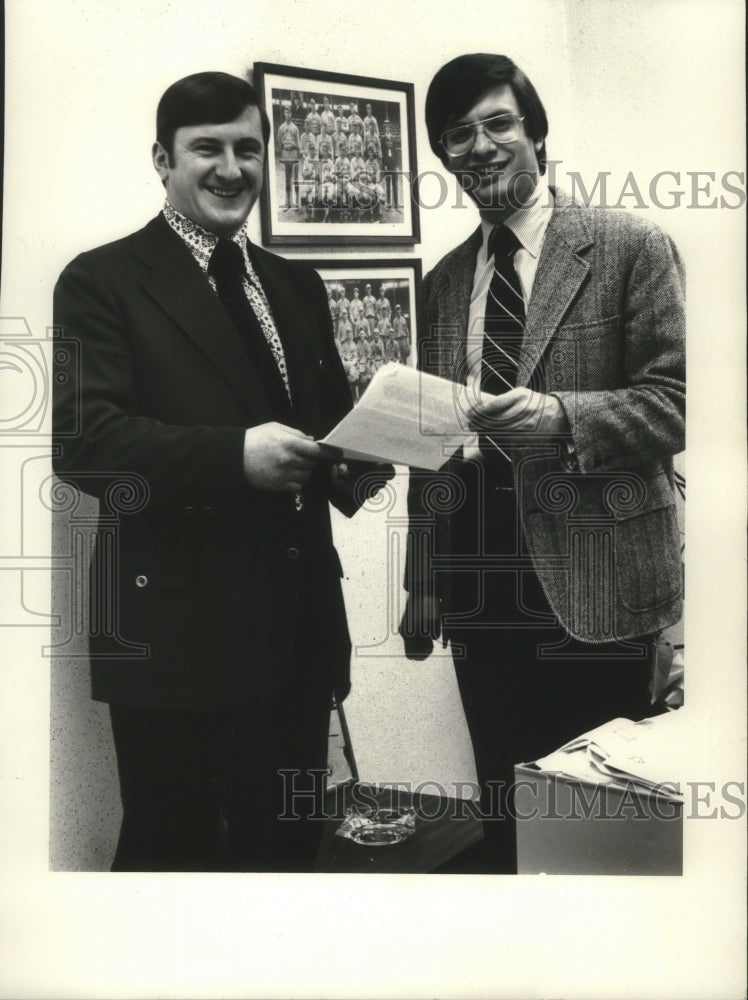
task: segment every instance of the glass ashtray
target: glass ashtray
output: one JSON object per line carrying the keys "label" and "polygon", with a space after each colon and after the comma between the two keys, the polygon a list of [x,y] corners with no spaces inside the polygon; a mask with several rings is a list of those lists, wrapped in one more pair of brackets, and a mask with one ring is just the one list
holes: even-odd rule
{"label": "glass ashtray", "polygon": [[416,813],[414,807],[366,809],[351,807],[346,810],[345,819],[336,832],[338,836],[352,839],[355,843],[366,846],[387,846],[401,842],[411,836],[415,831]]}

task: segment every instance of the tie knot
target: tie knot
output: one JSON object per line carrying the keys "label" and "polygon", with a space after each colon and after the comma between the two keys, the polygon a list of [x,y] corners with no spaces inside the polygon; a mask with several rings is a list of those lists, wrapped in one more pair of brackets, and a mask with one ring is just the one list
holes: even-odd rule
{"label": "tie knot", "polygon": [[511,256],[520,247],[520,243],[515,233],[505,225],[501,225],[493,228],[489,236],[487,251],[487,257],[497,259],[502,256]]}
{"label": "tie knot", "polygon": [[225,277],[234,278],[243,274],[245,270],[244,256],[240,247],[234,241],[220,238],[212,253],[208,269],[211,274],[217,278]]}

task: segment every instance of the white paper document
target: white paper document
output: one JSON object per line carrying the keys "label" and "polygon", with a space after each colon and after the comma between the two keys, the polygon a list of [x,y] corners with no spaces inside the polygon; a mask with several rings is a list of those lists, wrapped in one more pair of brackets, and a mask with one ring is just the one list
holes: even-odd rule
{"label": "white paper document", "polygon": [[692,729],[688,715],[681,709],[634,723],[626,719],[615,719],[574,739],[558,750],[534,763],[544,771],[615,787],[635,786],[645,792],[667,793],[673,798],[681,797],[675,789],[691,774],[699,773],[699,762],[696,758],[690,736]]}
{"label": "white paper document", "polygon": [[468,391],[465,386],[393,362],[385,365],[377,372],[361,399],[349,414],[319,443],[337,450],[344,457],[407,465],[437,471],[465,441],[474,439],[475,435],[467,425]]}

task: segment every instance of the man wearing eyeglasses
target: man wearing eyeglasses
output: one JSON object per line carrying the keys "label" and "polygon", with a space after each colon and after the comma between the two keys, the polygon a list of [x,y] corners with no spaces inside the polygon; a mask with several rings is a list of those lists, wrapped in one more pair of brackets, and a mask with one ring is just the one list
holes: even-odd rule
{"label": "man wearing eyeglasses", "polygon": [[541,757],[581,733],[619,716],[637,720],[652,712],[648,688],[656,635],[681,617],[682,603],[679,540],[672,484],[672,456],[684,448],[684,275],[672,240],[649,222],[622,213],[573,205],[545,179],[547,115],[532,83],[507,56],[477,54],[458,57],[437,72],[426,98],[426,119],[431,147],[480,210],[480,226],[469,239],[445,256],[424,280],[419,324],[422,368],[467,386],[468,405],[461,415],[476,435],[439,473],[411,470],[406,584],[408,601],[401,628],[408,657],[424,659],[439,634],[451,647],[480,783],[485,839],[474,871],[516,872],[516,830],[512,815],[513,764]]}

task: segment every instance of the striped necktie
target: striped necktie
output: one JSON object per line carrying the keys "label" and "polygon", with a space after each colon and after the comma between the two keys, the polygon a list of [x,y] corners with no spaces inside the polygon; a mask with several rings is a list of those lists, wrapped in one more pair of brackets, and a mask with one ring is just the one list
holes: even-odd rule
{"label": "striped necktie", "polygon": [[515,234],[504,225],[493,229],[488,242],[488,256],[494,258],[494,272],[491,279],[486,303],[481,375],[481,390],[496,396],[515,386],[520,352],[525,322],[525,312],[521,286],[514,267],[513,257],[520,244]]}
{"label": "striped necktie", "polygon": [[[502,225],[493,229],[489,237],[487,251],[489,260],[493,255],[494,269],[489,288],[486,303],[481,369],[481,391],[494,395],[499,395],[515,387],[525,322],[525,310],[521,286],[515,270],[513,257],[521,245],[513,231]],[[484,433],[479,436],[480,449],[487,454],[499,452],[509,462],[508,454],[495,437]]]}

